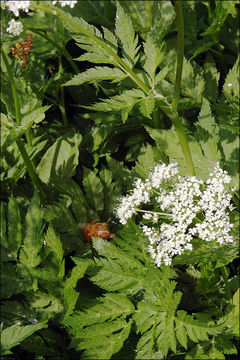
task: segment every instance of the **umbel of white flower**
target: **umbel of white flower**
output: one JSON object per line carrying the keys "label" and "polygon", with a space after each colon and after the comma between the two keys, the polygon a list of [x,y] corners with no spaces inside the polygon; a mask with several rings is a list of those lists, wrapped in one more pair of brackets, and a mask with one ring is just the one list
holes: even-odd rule
{"label": "umbel of white flower", "polygon": [[20,21],[18,22],[13,19],[11,20],[10,20],[8,24],[9,26],[6,30],[6,31],[15,36],[21,35],[20,34],[23,30],[23,25]]}
{"label": "umbel of white flower", "polygon": [[214,170],[210,173],[207,181],[200,180],[193,176],[186,176],[182,177],[178,173],[177,163],[172,163],[168,165],[162,164],[157,164],[150,172],[148,178],[144,181],[140,179],[136,180],[134,189],[127,195],[120,199],[116,212],[119,219],[122,224],[126,224],[128,219],[137,214],[141,219],[141,226],[143,233],[149,238],[149,251],[156,265],[159,266],[163,263],[170,266],[173,256],[182,254],[184,250],[192,250],[192,241],[195,236],[204,241],[210,241],[214,240],[221,244],[232,242],[233,238],[230,233],[232,227],[228,212],[233,210],[233,206],[230,203],[232,195],[227,186],[231,180],[230,176],[216,164]]}
{"label": "umbel of white flower", "polygon": [[[2,3],[7,5],[8,9],[13,12],[16,17],[20,16],[19,15],[19,10],[21,10],[27,12],[29,11],[31,0],[26,1],[20,0],[22,1],[5,0],[1,0]],[[55,0],[57,1],[52,1],[52,3],[53,5],[57,3],[58,1],[62,7],[65,6],[69,6],[72,8],[77,4],[77,0]]]}

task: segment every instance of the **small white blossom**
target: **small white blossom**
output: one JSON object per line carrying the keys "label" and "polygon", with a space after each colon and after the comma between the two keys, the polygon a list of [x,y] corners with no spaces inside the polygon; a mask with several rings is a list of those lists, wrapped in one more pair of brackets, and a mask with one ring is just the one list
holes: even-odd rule
{"label": "small white blossom", "polygon": [[[170,265],[173,257],[181,254],[186,250],[192,250],[192,241],[195,236],[204,241],[215,241],[221,244],[232,242],[233,238],[230,234],[232,226],[228,213],[235,208],[230,204],[232,196],[227,187],[232,178],[223,170],[217,164],[206,182],[198,179],[194,176],[179,176],[176,162],[168,165],[162,164],[156,165],[151,171],[148,178],[144,181],[139,179],[135,181],[135,188],[126,196],[122,198],[116,212],[122,224],[126,224],[127,220],[134,214],[142,215],[142,219],[152,221],[153,226],[141,225],[143,234],[147,236],[150,244],[148,248],[152,258],[157,266],[163,264]],[[151,204],[152,199],[154,204],[154,212],[145,211],[140,209],[141,204]],[[164,222],[159,220],[164,216]]]}
{"label": "small white blossom", "polygon": [[152,214],[146,212],[146,213],[143,214],[143,218],[147,220],[148,220],[152,218]]}
{"label": "small white blossom", "polygon": [[26,1],[18,1],[6,0],[2,2],[5,3],[7,5],[8,9],[9,10],[13,12],[16,17],[20,16],[19,15],[19,10],[24,10],[22,11],[29,12],[30,0]]}
{"label": "small white blossom", "polygon": [[13,19],[8,23],[9,27],[6,30],[6,31],[15,36],[21,35],[20,34],[23,30],[23,25],[20,21],[18,22]]}
{"label": "small white blossom", "polygon": [[58,1],[62,7],[66,6],[70,6],[70,8],[72,8],[77,4],[77,0],[71,0],[73,1],[68,0],[64,1],[65,0],[55,0],[57,1],[52,1],[52,4],[55,5]]}

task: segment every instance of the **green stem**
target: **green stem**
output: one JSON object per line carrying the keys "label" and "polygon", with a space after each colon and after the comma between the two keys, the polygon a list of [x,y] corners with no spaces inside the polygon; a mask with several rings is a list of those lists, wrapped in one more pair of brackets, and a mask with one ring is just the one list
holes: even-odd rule
{"label": "green stem", "polygon": [[21,139],[17,139],[16,142],[20,152],[25,164],[32,182],[37,191],[42,202],[45,200],[45,195],[43,191],[40,183],[38,178],[36,174],[36,171],[33,164],[30,159],[25,148],[24,144]]}
{"label": "green stem", "polygon": [[[59,107],[62,115],[64,126],[67,126],[68,124],[66,112],[65,106],[64,93],[64,87],[60,86],[60,103]],[[59,59],[59,74],[62,75],[63,71],[62,61],[62,57],[60,54]]]}
{"label": "green stem", "polygon": [[182,8],[182,1],[175,0],[175,6],[177,21],[178,36],[177,37],[178,42],[177,49],[177,64],[176,75],[172,105],[173,111],[174,113],[171,119],[175,127],[179,142],[183,152],[185,158],[188,174],[194,176],[195,174],[195,170],[192,158],[187,139],[181,119],[177,113],[179,97],[180,93],[181,83],[183,64],[184,50],[184,24]]}
{"label": "green stem", "polygon": [[[36,171],[29,157],[25,148],[24,144],[21,139],[17,139],[16,142],[20,152],[25,164],[30,177],[33,184],[37,190],[42,201],[44,200],[45,196],[40,183],[36,174]],[[7,70],[8,75],[10,80],[12,91],[14,102],[15,112],[17,125],[21,125],[20,107],[19,105],[16,87],[13,75],[3,48],[1,50],[3,60]]]}
{"label": "green stem", "polygon": [[176,75],[174,91],[172,103],[173,110],[177,112],[180,91],[183,65],[184,49],[184,23],[182,9],[182,5],[181,1],[177,0],[175,2],[175,6],[177,21],[177,27],[178,31],[177,40],[177,64]]}
{"label": "green stem", "polygon": [[174,125],[182,151],[185,159],[187,171],[189,175],[194,176],[196,175],[194,166],[191,154],[186,135],[184,131],[184,128],[180,118],[177,113],[169,116],[171,119]]}
{"label": "green stem", "polygon": [[15,111],[17,125],[21,125],[20,107],[19,104],[17,93],[15,82],[13,77],[11,69],[4,51],[2,46],[1,51],[3,60],[6,67],[9,78],[11,85],[13,96]]}
{"label": "green stem", "polygon": [[226,296],[228,300],[232,298],[232,295],[228,280],[227,271],[225,266],[223,266],[219,269],[221,269],[221,273],[225,284],[225,288]]}

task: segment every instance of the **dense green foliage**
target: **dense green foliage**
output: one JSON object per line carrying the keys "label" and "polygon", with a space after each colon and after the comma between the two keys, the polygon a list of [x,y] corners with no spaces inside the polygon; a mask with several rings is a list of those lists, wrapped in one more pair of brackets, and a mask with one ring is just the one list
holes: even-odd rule
{"label": "dense green foliage", "polygon": [[[1,101],[1,316],[1,352],[3,358],[32,359],[236,359],[239,345],[239,264],[238,260],[239,180],[238,124],[239,120],[239,2],[214,0],[181,1],[185,33],[183,65],[179,95],[176,99],[176,69],[179,64],[177,8],[173,1],[86,1],[80,0],[73,8],[33,0],[29,13],[19,13],[25,32],[16,38],[5,31],[12,14],[2,6],[1,11],[2,22]],[[206,180],[216,162],[233,177],[230,186],[234,188],[233,203],[234,209],[231,213],[233,243],[221,245],[195,240],[193,249],[175,257],[171,266],[155,267],[148,249],[149,242],[136,221],[130,219],[126,225],[120,225],[114,211],[120,198],[130,190],[136,176],[144,179],[154,163],[177,161],[180,175],[187,175],[189,158],[183,148],[187,143],[198,179]],[[82,224],[93,221],[106,222],[110,217],[109,228],[115,237],[107,240],[95,237],[88,243],[83,234]],[[22,69],[11,51],[17,40],[25,38],[28,33],[35,35],[27,67]],[[177,111],[172,104],[178,102]]]}

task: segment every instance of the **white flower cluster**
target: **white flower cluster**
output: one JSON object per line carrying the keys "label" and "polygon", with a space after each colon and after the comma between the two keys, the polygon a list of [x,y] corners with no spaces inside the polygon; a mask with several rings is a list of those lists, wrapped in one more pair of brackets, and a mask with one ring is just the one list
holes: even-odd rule
{"label": "white flower cluster", "polygon": [[20,21],[18,22],[13,19],[8,23],[9,27],[6,30],[6,31],[15,36],[21,35],[20,34],[23,30],[23,25]]}
{"label": "white flower cluster", "polygon": [[13,12],[16,17],[20,16],[19,15],[19,10],[24,10],[22,11],[29,12],[30,0],[26,1],[18,1],[6,0],[1,1],[6,4],[9,10]]}
{"label": "white flower cluster", "polygon": [[[12,11],[17,18],[19,15],[19,10],[22,10],[28,13],[31,1],[31,0],[26,1],[20,0],[22,1],[4,0],[2,0],[2,3],[5,3],[10,11]],[[53,5],[57,3],[58,2],[60,3],[62,7],[65,6],[69,6],[72,8],[77,4],[77,0],[71,0],[73,1],[67,0],[68,1],[60,0],[55,0],[57,1],[52,1],[52,3]]]}
{"label": "white flower cluster", "polygon": [[126,224],[127,220],[135,213],[139,210],[139,206],[143,203],[148,203],[150,200],[150,195],[154,188],[158,188],[162,182],[167,180],[176,175],[178,171],[176,162],[167,166],[164,164],[160,165],[156,165],[152,172],[151,172],[149,176],[144,182],[140,179],[136,180],[134,189],[132,193],[121,199],[121,201],[117,209],[117,215],[120,220],[121,224]]}
{"label": "white flower cluster", "polygon": [[58,1],[62,7],[66,6],[70,6],[68,7],[72,8],[77,4],[77,0],[65,0],[67,1],[61,0],[55,0],[57,1],[52,1],[52,4],[55,5]]}
{"label": "white flower cluster", "polygon": [[[194,236],[205,241],[215,240],[220,244],[232,242],[234,238],[229,234],[232,227],[227,210],[231,211],[234,209],[230,203],[232,194],[227,191],[226,186],[231,182],[231,177],[217,165],[206,182],[198,179],[194,176],[188,176],[182,177],[178,175],[177,163],[173,163],[168,165],[163,164],[155,166],[148,178],[144,181],[138,179],[135,183],[135,187],[130,194],[122,198],[116,211],[118,217],[122,224],[126,224],[127,220],[134,214],[142,214],[143,219],[151,221],[156,225],[150,226],[142,224],[143,233],[148,237],[150,243],[149,247],[149,251],[156,265],[159,266],[163,263],[170,266],[173,256],[179,255],[185,250],[192,250],[192,246],[191,242]],[[150,205],[154,204],[154,211],[142,210],[139,206],[144,204]],[[158,219],[163,218],[164,222]]]}

